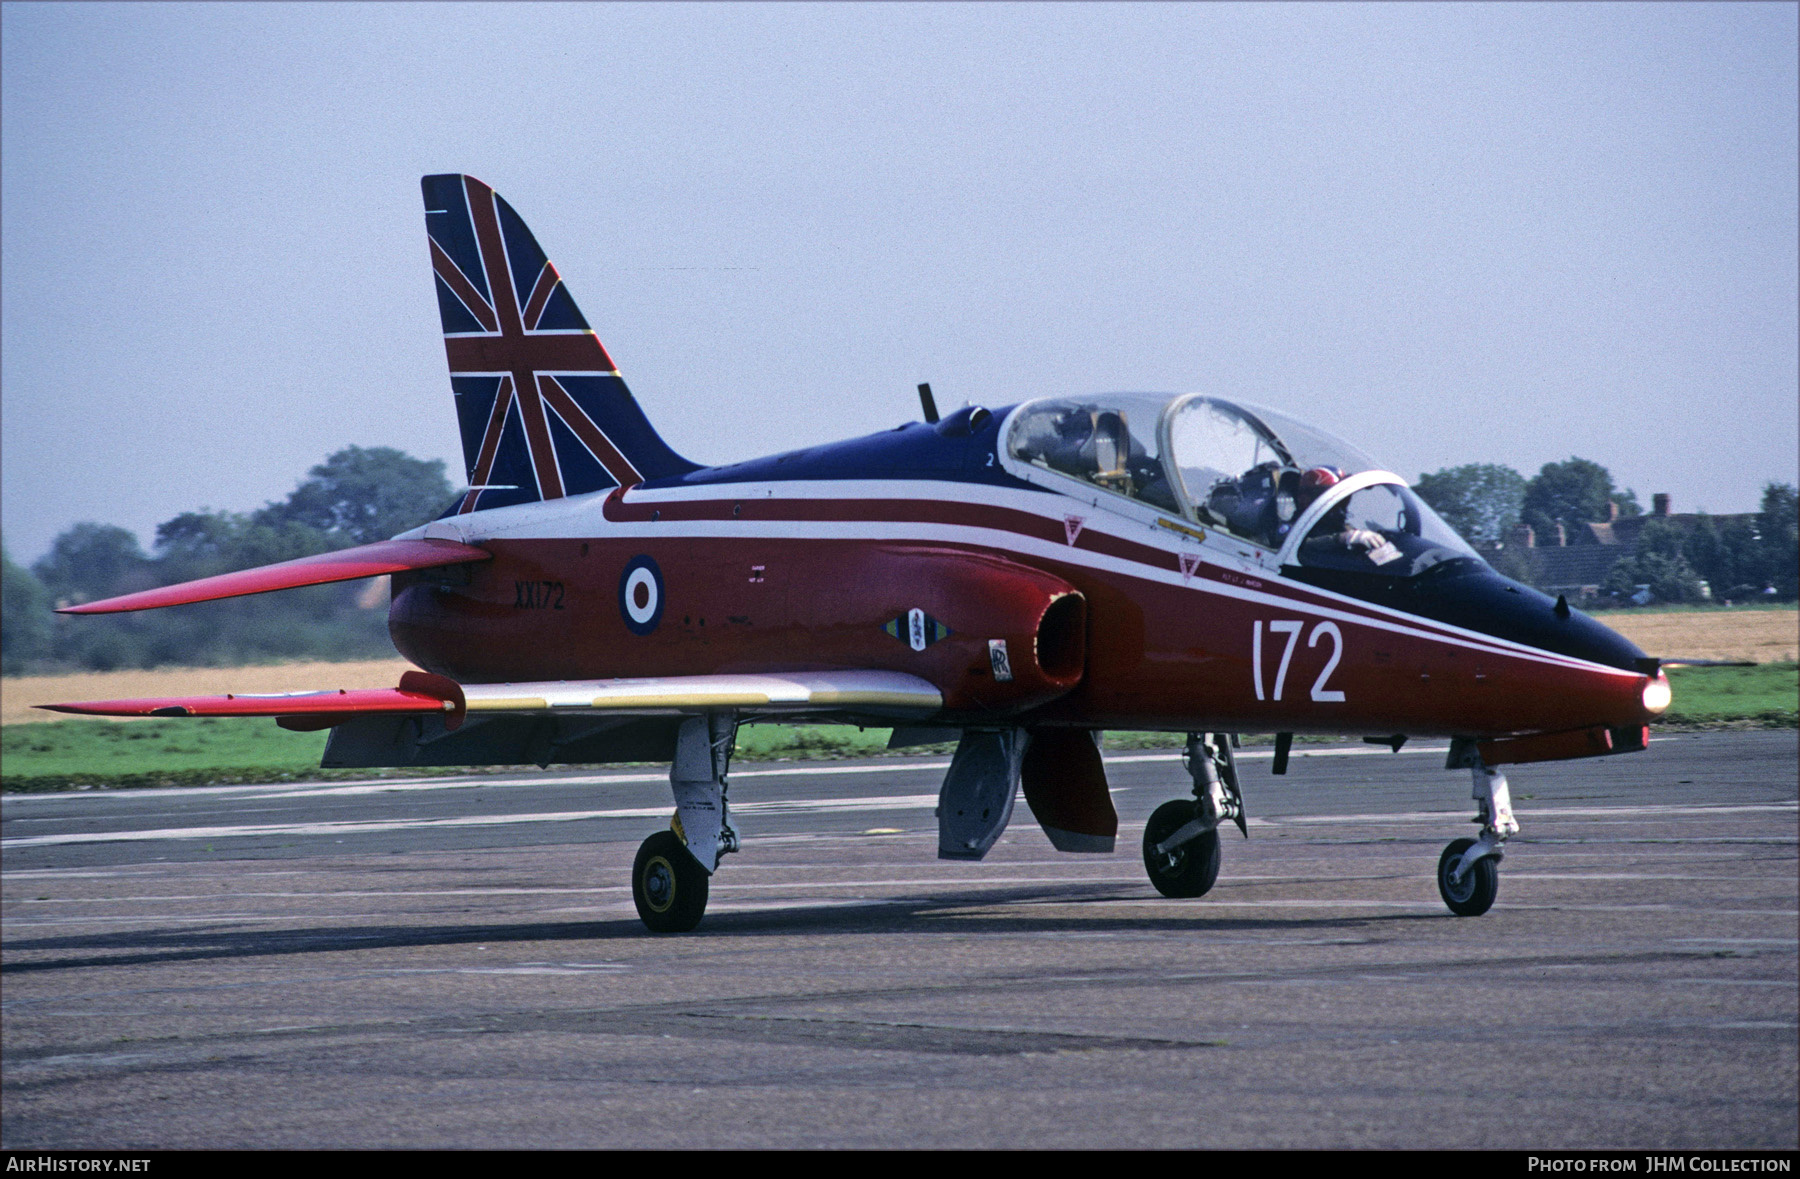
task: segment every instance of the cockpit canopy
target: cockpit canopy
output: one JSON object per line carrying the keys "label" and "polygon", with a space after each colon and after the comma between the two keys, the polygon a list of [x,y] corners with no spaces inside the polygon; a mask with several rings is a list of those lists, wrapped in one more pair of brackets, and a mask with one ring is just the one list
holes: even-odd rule
{"label": "cockpit canopy", "polygon": [[1215,397],[1191,394],[1165,398],[1132,393],[1076,399],[1054,398],[1027,403],[1014,411],[1005,441],[1008,465],[1030,480],[1051,485],[1062,480],[1034,478],[1033,469],[1074,480],[1276,552],[1282,563],[1401,577],[1414,576],[1449,559],[1479,558],[1397,475],[1379,469],[1367,456],[1333,437],[1279,413]]}

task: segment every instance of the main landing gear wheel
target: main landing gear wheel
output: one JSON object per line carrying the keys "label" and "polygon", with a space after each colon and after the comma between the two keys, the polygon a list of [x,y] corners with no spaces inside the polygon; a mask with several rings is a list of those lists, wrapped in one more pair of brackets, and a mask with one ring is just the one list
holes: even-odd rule
{"label": "main landing gear wheel", "polygon": [[1154,812],[1146,827],[1143,842],[1144,861],[1150,881],[1162,895],[1172,898],[1196,898],[1204,895],[1214,886],[1220,869],[1221,853],[1217,830],[1210,831],[1166,853],[1159,853],[1156,849],[1159,844],[1196,817],[1197,807],[1193,800],[1174,800],[1163,805]]}
{"label": "main landing gear wheel", "polygon": [[1462,855],[1477,842],[1469,838],[1459,838],[1446,846],[1438,863],[1437,878],[1441,896],[1451,911],[1458,916],[1479,916],[1488,911],[1496,899],[1498,886],[1498,868],[1493,856],[1483,857],[1466,872],[1461,881],[1452,882],[1451,873]]}
{"label": "main landing gear wheel", "polygon": [[704,914],[709,892],[708,875],[688,851],[683,841],[671,831],[661,831],[647,838],[637,852],[633,868],[632,885],[633,899],[640,918],[651,931],[661,933],[687,932],[695,928]]}

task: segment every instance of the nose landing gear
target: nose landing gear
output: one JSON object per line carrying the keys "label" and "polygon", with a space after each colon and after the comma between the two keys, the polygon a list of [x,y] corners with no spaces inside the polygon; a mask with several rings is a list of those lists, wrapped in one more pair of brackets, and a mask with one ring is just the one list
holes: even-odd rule
{"label": "nose landing gear", "polygon": [[1229,735],[1189,733],[1184,758],[1193,781],[1194,800],[1174,800],[1159,807],[1148,822],[1143,841],[1143,855],[1148,877],[1160,894],[1172,898],[1193,898],[1203,896],[1215,885],[1222,859],[1217,830],[1222,821],[1234,821],[1247,834],[1244,812]]}
{"label": "nose landing gear", "polygon": [[1469,767],[1473,778],[1472,797],[1477,803],[1476,822],[1482,825],[1478,839],[1457,838],[1445,847],[1438,864],[1437,877],[1440,894],[1449,909],[1458,916],[1480,916],[1490,909],[1498,894],[1498,867],[1503,858],[1505,841],[1521,829],[1512,812],[1509,787],[1504,773],[1483,764],[1473,742],[1453,741],[1447,768]]}
{"label": "nose landing gear", "polygon": [[1163,896],[1177,899],[1202,897],[1214,886],[1220,869],[1222,856],[1216,829],[1207,830],[1188,841],[1162,851],[1161,846],[1178,832],[1196,821],[1197,804],[1188,800],[1173,800],[1158,807],[1146,826],[1143,844],[1144,863],[1151,883]]}
{"label": "nose landing gear", "polygon": [[1498,882],[1497,856],[1483,856],[1462,871],[1460,879],[1456,874],[1469,850],[1477,845],[1477,840],[1464,837],[1453,841],[1446,846],[1438,862],[1437,879],[1441,896],[1452,912],[1459,916],[1479,916],[1490,908],[1497,896]]}

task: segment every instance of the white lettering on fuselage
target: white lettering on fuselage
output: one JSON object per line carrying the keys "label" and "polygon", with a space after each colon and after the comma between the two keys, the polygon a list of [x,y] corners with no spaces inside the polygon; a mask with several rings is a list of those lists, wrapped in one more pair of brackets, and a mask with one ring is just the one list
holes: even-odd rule
{"label": "white lettering on fuselage", "polygon": [[[1259,619],[1253,622],[1252,645],[1253,688],[1257,700],[1282,701],[1289,668],[1300,636],[1305,629],[1304,619],[1270,620],[1267,629],[1274,634],[1284,634],[1288,637],[1275,674],[1272,694],[1266,693],[1263,648],[1263,621]],[[1307,642],[1309,648],[1316,647],[1322,637],[1331,639],[1332,652],[1312,686],[1310,697],[1315,702],[1340,703],[1345,701],[1345,693],[1338,689],[1329,689],[1325,686],[1342,659],[1344,644],[1342,632],[1334,622],[1322,621],[1315,624]]]}

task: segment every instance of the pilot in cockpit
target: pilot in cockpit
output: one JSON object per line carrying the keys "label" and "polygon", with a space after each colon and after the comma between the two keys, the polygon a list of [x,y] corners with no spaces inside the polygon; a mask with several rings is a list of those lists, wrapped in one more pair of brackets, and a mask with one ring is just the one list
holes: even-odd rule
{"label": "pilot in cockpit", "polygon": [[[1349,553],[1365,556],[1375,565],[1382,565],[1399,557],[1401,553],[1386,536],[1374,530],[1354,526],[1348,518],[1352,499],[1346,498],[1329,509],[1314,525],[1301,546],[1302,552],[1315,557]],[[1342,479],[1342,473],[1334,467],[1314,467],[1300,477],[1298,503],[1301,512]]]}
{"label": "pilot in cockpit", "polygon": [[1280,548],[1300,508],[1299,495],[1302,475],[1294,468],[1272,460],[1252,468],[1236,479],[1222,480],[1210,491],[1206,507],[1208,514],[1222,521],[1232,531],[1275,550]]}

